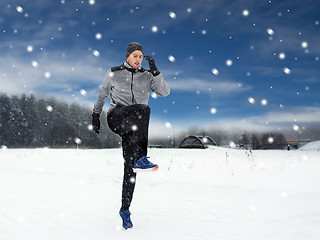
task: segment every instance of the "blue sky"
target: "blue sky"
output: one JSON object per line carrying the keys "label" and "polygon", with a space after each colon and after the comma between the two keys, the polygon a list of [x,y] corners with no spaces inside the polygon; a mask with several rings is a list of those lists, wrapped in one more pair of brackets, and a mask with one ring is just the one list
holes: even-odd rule
{"label": "blue sky", "polygon": [[[155,1],[151,0],[117,1],[103,0],[0,0],[0,77],[1,91],[11,95],[25,93],[47,98],[52,97],[70,102],[77,102],[82,105],[92,108],[100,85],[107,70],[111,67],[120,65],[125,59],[126,45],[134,40],[144,45],[144,53],[153,56],[159,69],[171,87],[171,95],[165,98],[150,98],[149,104],[152,110],[152,126],[158,130],[168,122],[175,128],[185,128],[189,126],[249,129],[262,129],[268,127],[299,126],[300,130],[307,126],[320,121],[320,59],[320,2],[311,0],[286,0],[282,1],[250,0],[227,1],[223,0],[174,1],[170,0]],[[148,64],[144,60],[143,67],[148,68]]]}

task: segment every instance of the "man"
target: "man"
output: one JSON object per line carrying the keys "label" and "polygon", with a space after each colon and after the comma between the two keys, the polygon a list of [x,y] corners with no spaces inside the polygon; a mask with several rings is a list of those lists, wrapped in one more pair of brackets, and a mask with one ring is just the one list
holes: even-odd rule
{"label": "man", "polygon": [[100,114],[107,98],[110,97],[110,105],[107,118],[110,129],[122,138],[122,146],[124,161],[124,173],[122,193],[122,205],[119,213],[122,219],[124,230],[133,227],[130,217],[131,214],[129,210],[133,195],[137,172],[146,171],[154,171],[158,169],[157,165],[150,162],[147,156],[148,132],[150,113],[148,102],[151,90],[159,96],[169,96],[170,90],[167,83],[157,68],[154,59],[150,56],[144,56],[149,63],[150,70],[145,70],[141,65],[143,58],[143,47],[138,42],[134,42],[127,45],[126,56],[127,60],[120,66],[109,69],[102,84],[98,97],[93,109],[92,120],[93,130],[98,134],[100,130]]}

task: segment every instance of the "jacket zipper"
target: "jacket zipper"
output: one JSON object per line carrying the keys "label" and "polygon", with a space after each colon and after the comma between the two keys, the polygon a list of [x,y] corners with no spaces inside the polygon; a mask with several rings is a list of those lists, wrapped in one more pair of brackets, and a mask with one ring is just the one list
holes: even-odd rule
{"label": "jacket zipper", "polygon": [[133,86],[133,71],[132,74],[131,86],[132,100],[132,104],[134,104],[134,99]]}

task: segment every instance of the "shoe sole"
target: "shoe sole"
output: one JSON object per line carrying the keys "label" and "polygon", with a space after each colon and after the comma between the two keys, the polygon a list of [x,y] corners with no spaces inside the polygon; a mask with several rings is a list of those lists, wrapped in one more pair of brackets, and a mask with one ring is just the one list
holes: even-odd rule
{"label": "shoe sole", "polygon": [[156,171],[160,168],[157,166],[153,168],[143,169],[137,169],[133,168],[133,172],[135,173],[142,172],[149,172]]}
{"label": "shoe sole", "polygon": [[133,227],[126,228],[122,227],[122,229],[123,231],[132,230]]}

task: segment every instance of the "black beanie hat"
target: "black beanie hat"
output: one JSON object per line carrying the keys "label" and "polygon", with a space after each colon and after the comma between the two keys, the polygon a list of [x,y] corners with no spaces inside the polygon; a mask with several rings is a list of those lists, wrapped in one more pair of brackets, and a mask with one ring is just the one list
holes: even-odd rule
{"label": "black beanie hat", "polygon": [[137,50],[140,50],[143,54],[143,48],[141,44],[137,42],[134,42],[130,43],[127,47],[126,54],[126,58],[128,58],[131,53]]}

